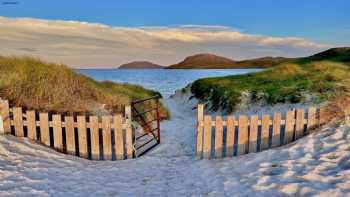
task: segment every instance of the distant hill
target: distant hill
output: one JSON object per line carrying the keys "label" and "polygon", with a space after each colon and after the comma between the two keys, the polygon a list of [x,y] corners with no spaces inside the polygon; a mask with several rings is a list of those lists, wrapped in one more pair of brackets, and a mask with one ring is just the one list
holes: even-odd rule
{"label": "distant hill", "polygon": [[264,68],[274,66],[283,63],[288,62],[296,60],[292,58],[278,57],[263,57],[261,58],[252,59],[239,61],[237,63],[237,67],[244,68]]}
{"label": "distant hill", "polygon": [[350,65],[350,47],[340,47],[338,48],[332,48],[327,50],[308,57],[300,58],[298,58],[297,62],[300,63],[308,63],[314,61],[322,61],[324,60],[338,62],[347,63],[345,64]]}
{"label": "distant hill", "polygon": [[143,61],[135,61],[133,62],[129,62],[131,63],[124,64],[119,67],[119,69],[160,69],[164,68],[164,67],[157,64],[151,63],[153,62]]}
{"label": "distant hill", "polygon": [[212,54],[198,54],[196,55],[190,56],[186,58],[181,62],[177,64],[172,65],[167,68],[172,69],[194,69],[192,68],[201,69],[216,69],[239,68],[257,68],[268,67],[276,65],[284,62],[293,60],[294,59],[279,57],[266,57],[240,61],[235,61],[231,59],[225,57],[219,56]]}
{"label": "distant hill", "polygon": [[316,54],[311,56],[305,57],[296,58],[274,57],[266,57],[237,61],[224,57],[211,54],[199,54],[187,57],[181,62],[177,64],[172,65],[166,68],[173,69],[218,69],[241,68],[265,68],[274,66],[283,63],[289,62],[293,62],[303,64],[315,61],[330,61],[341,62],[350,65],[350,47],[342,47],[340,48],[333,48]]}
{"label": "distant hill", "polygon": [[212,54],[195,54],[197,55],[190,56],[186,58],[181,62],[180,63],[169,66],[168,68],[173,69],[186,69],[199,68],[203,69],[212,68],[221,68],[234,67],[236,64],[236,62],[228,58],[223,57]]}

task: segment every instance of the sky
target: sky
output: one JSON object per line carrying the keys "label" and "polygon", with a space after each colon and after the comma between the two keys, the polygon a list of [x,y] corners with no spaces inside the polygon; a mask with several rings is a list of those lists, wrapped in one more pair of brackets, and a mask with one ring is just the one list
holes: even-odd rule
{"label": "sky", "polygon": [[37,56],[46,60],[60,63],[64,63],[74,67],[113,67],[130,61],[141,60],[146,60],[165,65],[170,65],[196,53],[213,53],[238,60],[266,56],[284,56],[289,57],[306,56],[333,47],[350,45],[350,1],[346,0],[241,0],[224,0],[218,1],[188,0],[166,1],[157,0],[135,1],[51,0],[0,0],[0,48],[2,55],[24,55]]}

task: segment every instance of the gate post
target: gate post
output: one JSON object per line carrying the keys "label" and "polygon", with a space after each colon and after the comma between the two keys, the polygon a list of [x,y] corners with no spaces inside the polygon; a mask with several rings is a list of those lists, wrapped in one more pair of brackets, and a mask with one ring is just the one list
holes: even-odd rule
{"label": "gate post", "polygon": [[127,158],[130,159],[134,157],[134,131],[132,127],[132,116],[131,107],[132,106],[128,105],[126,106],[125,107],[125,113],[126,131],[126,146]]}
{"label": "gate post", "polygon": [[204,105],[202,104],[198,104],[197,109],[197,123],[196,140],[196,156],[197,158],[201,158],[202,157],[203,149],[203,133],[204,109]]}
{"label": "gate post", "polygon": [[157,98],[156,101],[156,112],[157,118],[156,116],[157,120],[157,141],[159,145],[160,142],[160,119],[159,104],[159,98]]}

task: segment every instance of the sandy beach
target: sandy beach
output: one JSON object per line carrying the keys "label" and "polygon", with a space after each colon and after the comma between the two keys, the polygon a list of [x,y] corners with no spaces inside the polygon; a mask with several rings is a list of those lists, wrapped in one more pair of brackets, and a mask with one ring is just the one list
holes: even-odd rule
{"label": "sandy beach", "polygon": [[172,120],[162,122],[162,143],[144,156],[139,158],[117,162],[109,161],[90,161],[58,153],[41,145],[33,144],[26,139],[20,139],[10,136],[0,136],[0,173],[1,177],[0,196],[162,196],[287,196],[291,195],[304,196],[316,195],[321,196],[348,196],[350,191],[350,165],[349,160],[350,128],[341,124],[331,127],[327,127],[292,144],[263,152],[236,157],[216,160],[196,160],[194,156],[195,124],[195,111],[190,109],[186,106],[187,101],[177,97],[164,101],[172,112]]}

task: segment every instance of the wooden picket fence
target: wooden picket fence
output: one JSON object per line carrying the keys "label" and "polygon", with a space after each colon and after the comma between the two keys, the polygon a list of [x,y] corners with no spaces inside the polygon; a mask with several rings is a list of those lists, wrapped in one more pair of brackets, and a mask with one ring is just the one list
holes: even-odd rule
{"label": "wooden picket fence", "polygon": [[28,111],[24,111],[21,107],[10,108],[8,101],[0,101],[0,115],[2,118],[2,129],[0,129],[1,134],[12,134],[18,137],[27,137],[42,144],[53,148],[60,152],[78,156],[89,159],[98,160],[119,160],[133,158],[134,154],[133,144],[134,142],[134,136],[131,124],[131,106],[125,106],[125,115],[120,114],[116,114],[112,116],[63,116],[59,114],[40,113],[32,110]]}
{"label": "wooden picket fence", "polygon": [[241,115],[236,120],[234,116],[229,116],[225,119],[221,116],[216,116],[215,119],[208,115],[204,115],[204,105],[199,104],[197,109],[198,115],[196,137],[196,154],[197,158],[206,158],[204,159],[235,156],[260,151],[290,143],[302,137],[320,125],[325,123],[324,113],[325,111],[323,108],[319,109],[311,107],[306,110],[302,109],[296,109],[290,110],[284,115],[285,119],[282,119],[282,113],[276,112],[271,119],[269,115],[264,115],[260,117],[257,115],[247,116]]}

